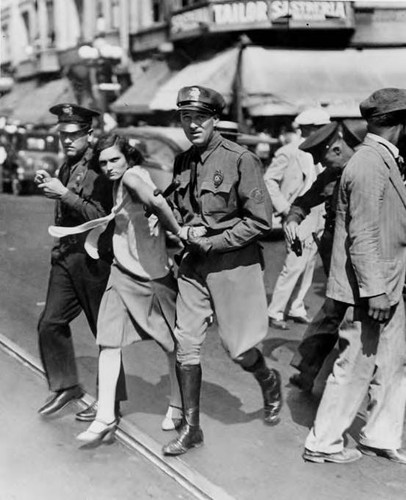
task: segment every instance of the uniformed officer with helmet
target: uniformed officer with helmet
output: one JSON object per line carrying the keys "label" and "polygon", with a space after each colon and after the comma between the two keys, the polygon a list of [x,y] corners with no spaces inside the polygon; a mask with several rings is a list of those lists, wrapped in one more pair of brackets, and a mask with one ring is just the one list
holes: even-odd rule
{"label": "uniformed officer with helmet", "polygon": [[268,330],[267,307],[262,268],[262,258],[258,240],[270,232],[272,211],[270,199],[264,184],[260,160],[248,150],[222,137],[215,127],[225,104],[222,96],[214,90],[199,86],[183,87],[179,92],[177,101],[181,124],[186,135],[193,146],[175,159],[174,178],[179,184],[173,199],[176,211],[184,227],[179,235],[186,245],[180,264],[178,275],[179,292],[176,306],[177,318],[175,333],[177,344],[177,371],[183,400],[184,420],[178,437],[162,448],[165,455],[178,455],[203,443],[203,435],[199,422],[199,405],[201,382],[200,352],[213,311],[217,318],[219,335],[226,350],[232,359],[254,375],[261,387],[264,400],[265,422],[272,424],[277,423],[281,405],[280,375],[276,370],[268,368],[261,352],[255,346],[264,339]]}
{"label": "uniformed officer with helmet", "polygon": [[[53,247],[51,257],[51,270],[45,307],[40,317],[38,328],[39,336],[39,350],[52,395],[39,410],[40,415],[51,415],[58,411],[72,400],[79,398],[83,395],[83,390],[79,384],[71,332],[69,324],[84,310],[93,335],[96,335],[97,316],[101,298],[106,286],[110,270],[110,264],[107,246],[99,251],[101,259],[92,261],[83,248],[87,233],[60,238]],[[38,170],[35,181],[46,197],[56,200],[55,215],[55,225],[68,227],[75,226],[110,213],[112,206],[112,189],[110,184],[99,172],[92,161],[93,151],[91,146],[92,136],[92,120],[100,113],[74,104],[67,103],[54,106],[49,111],[58,117],[57,128],[66,159],[65,163],[60,168],[58,177],[53,177],[45,170]],[[127,399],[124,377],[122,370],[116,396],[118,401]],[[96,412],[92,406],[76,415],[79,420],[92,420]]]}

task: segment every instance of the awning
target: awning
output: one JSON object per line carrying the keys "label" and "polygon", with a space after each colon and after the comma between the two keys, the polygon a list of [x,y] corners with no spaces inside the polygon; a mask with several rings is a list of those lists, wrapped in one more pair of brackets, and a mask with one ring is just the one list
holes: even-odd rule
{"label": "awning", "polygon": [[334,117],[351,117],[360,116],[358,104],[374,91],[384,87],[406,87],[406,48],[367,49],[359,50],[354,49],[336,50],[281,50],[259,47],[248,47],[243,51],[242,66],[242,80],[243,104],[252,116],[293,115],[298,113],[306,107],[321,105]]}
{"label": "awning", "polygon": [[49,108],[56,104],[66,102],[76,102],[73,91],[68,79],[63,78],[54,80],[37,87],[25,93],[16,105],[10,117],[10,118],[23,124],[46,125],[51,125],[56,123],[56,117],[49,113]]}
{"label": "awning", "polygon": [[185,86],[198,85],[214,88],[223,95],[227,103],[231,102],[233,83],[236,72],[238,56],[238,49],[234,48],[223,52],[211,59],[192,63],[180,71],[159,89],[149,107],[154,110],[173,110],[177,108],[176,103],[176,99],[179,89]]}
{"label": "awning", "polygon": [[170,78],[172,74],[166,62],[160,61],[147,60],[135,64],[132,73],[132,86],[124,92],[110,107],[111,111],[118,113],[151,113],[150,104],[159,87]]}
{"label": "awning", "polygon": [[0,116],[4,116],[9,117],[17,106],[18,104],[26,95],[32,93],[36,86],[36,81],[30,80],[31,81],[19,82],[15,82],[10,92],[9,92],[0,98]]}
{"label": "awning", "polygon": [[[249,46],[243,49],[241,68],[241,103],[251,116],[272,116],[283,115],[294,116],[307,107],[324,106],[332,117],[359,117],[359,103],[375,90],[385,87],[399,87],[406,88],[406,48],[319,50],[278,49]],[[231,102],[238,57],[238,48],[233,48],[219,54],[210,60],[192,63],[175,75],[159,89],[149,105],[152,110],[176,110],[176,97],[180,88],[186,85],[201,85],[214,88],[223,94],[228,104]]]}

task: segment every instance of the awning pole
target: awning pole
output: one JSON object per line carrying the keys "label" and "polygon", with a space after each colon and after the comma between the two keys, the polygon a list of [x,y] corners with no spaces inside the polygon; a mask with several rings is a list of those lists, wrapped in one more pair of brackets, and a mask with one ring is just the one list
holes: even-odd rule
{"label": "awning pole", "polygon": [[242,133],[246,131],[246,126],[245,124],[242,106],[242,74],[241,72],[243,51],[248,43],[246,39],[243,35],[238,42],[238,53],[236,69],[235,75],[233,83],[233,92],[231,108],[230,113],[232,119],[239,124],[239,129]]}

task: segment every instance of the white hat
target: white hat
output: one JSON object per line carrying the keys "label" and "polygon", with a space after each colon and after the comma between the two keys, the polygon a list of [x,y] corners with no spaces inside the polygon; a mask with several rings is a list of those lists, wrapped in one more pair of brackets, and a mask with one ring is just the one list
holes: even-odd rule
{"label": "white hat", "polygon": [[324,109],[320,108],[310,108],[305,110],[298,115],[294,121],[297,125],[302,126],[310,125],[321,126],[330,123],[330,117],[328,113]]}

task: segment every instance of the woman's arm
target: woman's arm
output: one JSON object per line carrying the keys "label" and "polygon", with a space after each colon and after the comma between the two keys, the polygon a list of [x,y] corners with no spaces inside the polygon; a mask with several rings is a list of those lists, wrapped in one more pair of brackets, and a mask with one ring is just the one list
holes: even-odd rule
{"label": "woman's arm", "polygon": [[164,197],[160,194],[155,196],[153,187],[146,182],[134,171],[128,170],[123,177],[123,183],[132,195],[136,197],[150,212],[156,215],[164,227],[176,235],[180,232],[181,228],[177,222],[169,206]]}

